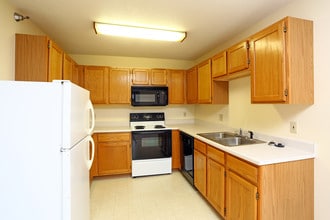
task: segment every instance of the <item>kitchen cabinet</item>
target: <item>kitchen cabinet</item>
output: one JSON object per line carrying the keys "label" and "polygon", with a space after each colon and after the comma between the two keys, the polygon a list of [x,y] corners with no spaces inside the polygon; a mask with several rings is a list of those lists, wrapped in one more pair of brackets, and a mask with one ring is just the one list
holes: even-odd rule
{"label": "kitchen cabinet", "polygon": [[228,173],[227,171],[226,190],[226,219],[235,220],[246,219],[253,220],[257,220],[257,202],[258,196],[257,187],[258,169],[254,166],[234,157],[227,155],[227,165]]}
{"label": "kitchen cabinet", "polygon": [[[92,137],[94,141],[95,146],[94,153],[94,160],[90,170],[90,181],[95,177],[99,176],[98,175],[98,156],[97,151],[98,153],[97,142],[97,134],[93,134]],[[90,147],[90,152],[92,152],[91,145]]]}
{"label": "kitchen cabinet", "polygon": [[163,86],[167,85],[167,78],[166,69],[139,69],[137,68],[132,70],[132,84],[135,85],[153,85],[157,86],[158,85]]}
{"label": "kitchen cabinet", "polygon": [[169,100],[169,104],[184,104],[185,102],[185,71],[183,70],[168,70],[167,74],[168,76],[168,80]]}
{"label": "kitchen cabinet", "polygon": [[228,154],[226,160],[227,169],[226,190],[226,219],[244,219],[275,220],[279,219],[306,220],[313,219],[314,215],[313,210],[314,203],[313,198],[313,194],[314,187],[313,183],[314,169],[314,159],[309,159],[259,166],[253,165],[241,159],[235,157]]}
{"label": "kitchen cabinet", "polygon": [[197,67],[195,66],[186,71],[186,95],[187,103],[190,104],[196,104],[198,101],[198,91],[197,93],[198,86]]}
{"label": "kitchen cabinet", "polygon": [[286,17],[252,36],[249,41],[251,46],[251,62],[252,66],[251,81],[251,99],[252,103],[274,103],[297,104],[313,104],[314,100],[313,62],[313,25],[312,21],[305,20],[291,17]]}
{"label": "kitchen cabinet", "polygon": [[196,139],[194,139],[194,185],[203,196],[206,197],[206,173],[207,165],[206,160],[207,162],[206,155],[206,144]]}
{"label": "kitchen cabinet", "polygon": [[158,85],[162,86],[163,85],[167,85],[167,74],[166,69],[151,69],[151,85]]}
{"label": "kitchen cabinet", "polygon": [[245,75],[249,75],[251,73],[249,72],[248,72],[250,60],[249,59],[249,42],[247,41],[243,41],[227,49],[227,62],[228,74],[230,79],[241,77]]}
{"label": "kitchen cabinet", "polygon": [[[84,69],[84,88],[90,91],[90,98],[93,104],[106,104],[108,103],[109,95],[109,69],[108,67],[96,66],[85,66]],[[120,93],[118,90],[118,94]]]}
{"label": "kitchen cabinet", "polygon": [[118,133],[97,133],[98,139],[98,153],[97,151],[98,157],[98,175],[100,176],[107,175],[131,173],[131,132],[120,132]]}
{"label": "kitchen cabinet", "polygon": [[172,130],[172,169],[179,169],[181,166],[181,156],[180,139],[180,131],[178,130]]}
{"label": "kitchen cabinet", "polygon": [[148,85],[149,83],[149,70],[147,69],[133,69],[132,72],[132,84],[135,85]]}
{"label": "kitchen cabinet", "polygon": [[110,69],[109,80],[109,104],[129,104],[131,95],[130,90],[130,70],[127,68],[112,68]]}
{"label": "kitchen cabinet", "polygon": [[227,74],[227,53],[228,52],[224,51],[212,57],[212,78],[218,78],[216,77],[226,76]]}
{"label": "kitchen cabinet", "polygon": [[62,80],[63,56],[63,51],[56,43],[51,40],[46,36],[41,36],[21,34],[16,34],[15,53],[15,80],[24,81],[43,81]]}
{"label": "kitchen cabinet", "polygon": [[209,59],[203,62],[198,65],[198,73],[197,78],[198,76],[198,89],[197,87],[198,95],[198,103],[211,103],[212,101],[212,95],[211,78],[212,80],[211,71],[211,59]]}
{"label": "kitchen cabinet", "polygon": [[214,148],[211,146],[207,145],[207,167],[206,171],[207,175],[207,183],[206,192],[207,190],[206,198],[210,203],[217,211],[220,215],[224,216],[225,200],[225,165],[224,167],[225,161],[225,156],[224,152]]}

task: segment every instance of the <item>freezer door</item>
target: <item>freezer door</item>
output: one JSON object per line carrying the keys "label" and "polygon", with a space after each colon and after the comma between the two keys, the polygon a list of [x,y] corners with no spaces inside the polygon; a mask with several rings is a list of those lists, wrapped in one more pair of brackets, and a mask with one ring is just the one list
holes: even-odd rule
{"label": "freezer door", "polygon": [[[63,220],[90,220],[89,205],[90,201],[89,174],[89,170],[93,161],[94,155],[94,144],[93,140],[91,136],[88,136],[72,148],[63,152],[63,216]],[[90,152],[90,144],[92,147],[92,152]]]}
{"label": "freezer door", "polygon": [[95,123],[94,116],[95,116],[93,106],[89,98],[89,91],[78,86],[74,84],[69,81],[56,81],[53,83],[60,83],[62,89],[63,105],[63,141],[62,148],[66,149],[70,148],[84,138],[92,133],[94,128]]}

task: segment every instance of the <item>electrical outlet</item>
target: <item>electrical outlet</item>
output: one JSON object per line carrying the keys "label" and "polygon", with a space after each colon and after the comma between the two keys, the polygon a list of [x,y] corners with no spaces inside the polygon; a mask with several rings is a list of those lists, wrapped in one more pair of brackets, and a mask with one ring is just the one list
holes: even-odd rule
{"label": "electrical outlet", "polygon": [[223,121],[223,114],[219,114],[218,117],[219,121]]}
{"label": "electrical outlet", "polygon": [[297,132],[297,123],[295,121],[291,121],[290,124],[290,132],[296,134]]}

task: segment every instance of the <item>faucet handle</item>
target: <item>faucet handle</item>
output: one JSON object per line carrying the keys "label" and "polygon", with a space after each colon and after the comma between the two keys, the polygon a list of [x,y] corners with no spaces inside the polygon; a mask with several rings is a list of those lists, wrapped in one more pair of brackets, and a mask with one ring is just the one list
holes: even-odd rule
{"label": "faucet handle", "polygon": [[253,138],[254,133],[252,131],[248,131],[250,139],[254,139]]}

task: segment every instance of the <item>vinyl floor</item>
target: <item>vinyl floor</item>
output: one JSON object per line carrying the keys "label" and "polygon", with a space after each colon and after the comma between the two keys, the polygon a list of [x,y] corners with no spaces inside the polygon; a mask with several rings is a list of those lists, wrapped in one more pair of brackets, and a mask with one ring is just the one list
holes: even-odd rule
{"label": "vinyl floor", "polygon": [[125,175],[95,178],[92,183],[91,188],[91,220],[183,220],[187,219],[192,220],[209,220],[222,219],[206,201],[186,180],[179,171],[174,171],[172,174],[133,178],[129,175]]}

